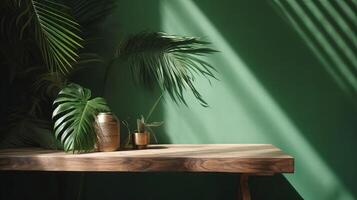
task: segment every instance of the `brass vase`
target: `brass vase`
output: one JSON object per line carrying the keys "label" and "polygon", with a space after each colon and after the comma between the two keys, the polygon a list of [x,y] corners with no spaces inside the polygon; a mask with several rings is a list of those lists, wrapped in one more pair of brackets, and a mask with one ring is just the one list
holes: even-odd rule
{"label": "brass vase", "polygon": [[112,151],[116,151],[120,146],[120,125],[118,120],[114,114],[109,112],[102,112],[104,113],[99,113],[96,117],[96,121],[95,125],[96,129],[97,139],[96,147],[98,151],[105,151],[103,152]]}
{"label": "brass vase", "polygon": [[133,134],[133,144],[136,149],[146,149],[148,144],[150,144],[150,133],[146,131],[145,132],[139,133],[138,132],[134,133]]}

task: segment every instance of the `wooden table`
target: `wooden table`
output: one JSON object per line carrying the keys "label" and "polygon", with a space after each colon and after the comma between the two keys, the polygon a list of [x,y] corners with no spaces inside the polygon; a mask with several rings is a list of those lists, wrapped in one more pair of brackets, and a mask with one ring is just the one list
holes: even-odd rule
{"label": "wooden table", "polygon": [[100,152],[81,154],[71,154],[60,151],[49,150],[30,148],[0,150],[0,170],[5,171],[66,171],[91,172],[95,171],[110,172],[195,172],[214,172],[237,173],[241,174],[240,179],[240,186],[239,199],[246,200],[250,200],[250,194],[248,184],[248,177],[252,175],[272,175],[278,173],[294,173],[294,158],[286,154],[282,151],[274,146],[269,144],[206,144],[202,145],[186,144],[174,144],[172,145],[150,145],[148,149],[142,150],[127,150],[112,152]]}

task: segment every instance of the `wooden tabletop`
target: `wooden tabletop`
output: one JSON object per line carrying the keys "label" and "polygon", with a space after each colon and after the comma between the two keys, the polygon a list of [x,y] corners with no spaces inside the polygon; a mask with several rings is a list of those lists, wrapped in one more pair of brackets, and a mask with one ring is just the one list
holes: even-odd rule
{"label": "wooden tabletop", "polygon": [[24,171],[100,171],[133,172],[176,171],[199,172],[218,172],[241,173],[294,173],[294,160],[293,158],[274,146],[269,144],[204,144],[200,145],[188,144],[169,145],[150,145],[148,149],[142,150],[130,150],[111,152],[100,152],[81,154],[72,154],[59,151],[30,148],[0,150],[0,170],[7,171],[17,170]]}

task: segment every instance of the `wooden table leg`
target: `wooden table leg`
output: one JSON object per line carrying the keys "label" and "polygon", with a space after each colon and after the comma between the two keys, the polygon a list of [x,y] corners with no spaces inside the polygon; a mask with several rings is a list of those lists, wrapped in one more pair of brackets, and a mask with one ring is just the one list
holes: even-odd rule
{"label": "wooden table leg", "polygon": [[240,182],[239,189],[240,189],[239,198],[237,199],[242,200],[251,200],[250,192],[249,190],[248,179],[249,175],[247,174],[241,174],[240,178]]}

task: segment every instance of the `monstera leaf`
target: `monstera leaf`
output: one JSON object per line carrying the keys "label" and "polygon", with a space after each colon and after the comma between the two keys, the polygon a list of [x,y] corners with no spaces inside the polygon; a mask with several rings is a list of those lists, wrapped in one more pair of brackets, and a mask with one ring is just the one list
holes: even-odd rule
{"label": "monstera leaf", "polygon": [[91,91],[76,84],[71,83],[59,92],[58,96],[54,103],[55,108],[53,112],[54,130],[56,138],[60,140],[63,145],[65,151],[71,151],[74,153],[87,152],[93,150],[97,138],[96,135],[94,126],[96,114],[100,112],[108,112],[109,110],[105,100],[103,98],[99,97],[91,99]]}

